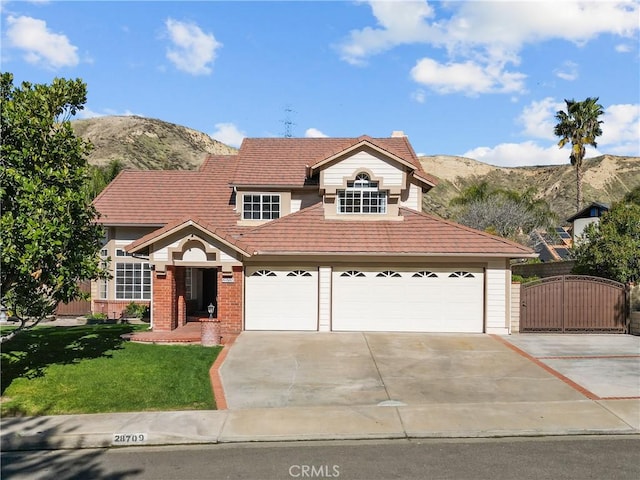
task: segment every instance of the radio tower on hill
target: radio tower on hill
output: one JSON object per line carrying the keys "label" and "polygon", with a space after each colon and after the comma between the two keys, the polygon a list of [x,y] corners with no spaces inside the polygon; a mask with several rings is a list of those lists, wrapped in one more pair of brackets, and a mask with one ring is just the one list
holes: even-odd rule
{"label": "radio tower on hill", "polygon": [[284,109],[285,113],[285,117],[282,121],[284,127],[284,131],[283,136],[286,138],[293,138],[293,128],[296,124],[292,121],[292,113],[296,113],[289,104]]}

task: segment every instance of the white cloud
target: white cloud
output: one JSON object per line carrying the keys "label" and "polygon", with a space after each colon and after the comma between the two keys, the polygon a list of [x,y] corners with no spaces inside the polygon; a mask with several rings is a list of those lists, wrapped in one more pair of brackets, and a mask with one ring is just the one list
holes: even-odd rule
{"label": "white cloud", "polygon": [[[541,146],[535,142],[529,141],[520,143],[505,143],[497,145],[493,147],[478,147],[461,154],[463,156],[475,159],[493,165],[506,167],[527,166],[562,164],[569,163],[569,148],[561,149],[555,144],[545,147]],[[587,157],[596,156],[601,154],[589,147],[587,150]]]}
{"label": "white cloud", "polygon": [[[534,101],[524,108],[517,120],[524,125],[523,135],[550,141],[543,146],[536,141],[530,140],[519,143],[503,143],[492,147],[484,146],[469,150],[461,155],[491,164],[504,167],[561,164],[569,163],[569,146],[560,149],[557,145],[558,138],[553,135],[553,128],[556,122],[554,113],[567,107],[563,102],[558,102],[554,98],[548,97],[538,101]],[[602,118],[602,136],[597,138],[598,148],[587,146],[586,151],[587,158],[605,154],[629,156],[640,156],[640,104],[618,104],[607,107]]]}
{"label": "white cloud", "polygon": [[55,69],[74,66],[79,63],[79,59],[76,46],[72,45],[66,35],[52,32],[48,29],[45,21],[25,16],[15,17],[10,15],[7,19],[8,27],[6,31],[6,37],[10,46],[24,51],[24,59],[29,63]]}
{"label": "white cloud", "polygon": [[[404,44],[424,44],[445,50],[449,59],[449,63],[437,63],[429,58],[420,60],[414,68],[413,76],[440,93],[460,92],[464,86],[470,86],[474,93],[522,91],[525,76],[518,72],[507,72],[506,65],[519,65],[519,53],[524,45],[556,39],[583,44],[603,33],[630,38],[640,30],[637,20],[640,10],[640,4],[632,1],[608,2],[561,2],[547,0],[532,2],[499,1],[495,2],[442,2],[438,17],[427,1],[368,1],[377,23],[375,27],[368,26],[359,30],[352,30],[345,41],[338,47],[342,59],[354,65],[362,65],[370,57]],[[428,73],[435,67],[441,72],[452,76],[458,87],[447,88]],[[577,70],[566,65],[557,75],[568,80],[576,78]],[[465,72],[474,72],[481,76],[475,80],[462,80],[459,75]]]}
{"label": "white cloud", "polygon": [[494,2],[449,2],[446,7],[453,13],[449,18],[436,18],[433,10],[427,1],[395,1],[381,2],[376,0],[368,2],[379,26],[378,28],[367,27],[351,31],[347,40],[339,47],[343,59],[351,63],[361,63],[369,56],[383,52],[401,44],[424,43],[444,47],[459,54],[478,47],[489,50],[496,46],[515,52],[525,44],[554,39],[562,39],[577,43],[583,43],[601,34],[607,33],[629,38],[640,29],[637,21],[640,5],[633,1],[583,2],[560,2],[551,0],[531,2],[498,1]]}
{"label": "white cloud", "polygon": [[166,56],[174,65],[179,70],[195,75],[207,74],[211,73],[211,63],[216,59],[216,50],[223,45],[217,42],[213,34],[203,32],[197,25],[192,23],[182,22],[168,18],[165,24],[173,46],[168,48]]}
{"label": "white cloud", "polygon": [[314,128],[308,128],[305,132],[305,137],[310,138],[324,138],[329,136],[327,135],[318,129]]}
{"label": "white cloud", "polygon": [[615,46],[615,51],[619,53],[627,53],[632,51],[633,49],[630,45],[626,44],[619,44]]}
{"label": "white cloud", "polygon": [[113,109],[107,108],[101,112],[95,111],[85,107],[84,109],[79,111],[77,115],[79,119],[84,119],[101,117],[106,116],[139,116],[143,117],[144,115],[137,114],[129,110],[125,110],[124,112],[119,112]]}
{"label": "white cloud", "polygon": [[481,65],[472,61],[461,63],[454,63],[442,64],[430,58],[423,58],[411,69],[411,77],[418,83],[430,87],[437,92],[444,93],[462,92],[472,96],[480,93],[501,92],[523,92],[525,74],[506,72],[498,65]]}
{"label": "white cloud", "polygon": [[518,118],[518,122],[524,125],[523,135],[538,138],[550,140],[555,140],[556,138],[553,132],[556,121],[555,116],[556,112],[565,108],[565,103],[556,101],[552,96],[539,101],[532,101],[529,105],[525,106],[522,112]]}
{"label": "white cloud", "polygon": [[603,122],[602,127],[602,136],[597,139],[598,145],[608,153],[620,155],[640,156],[640,104],[618,104],[609,106],[602,117]]}
{"label": "white cloud", "polygon": [[418,103],[423,104],[426,100],[426,93],[423,89],[419,89],[411,93],[410,98]]}
{"label": "white cloud", "polygon": [[231,123],[218,123],[214,125],[216,130],[209,136],[227,145],[235,147],[239,147],[242,142],[242,140],[246,137],[246,133],[239,130],[235,124]]}
{"label": "white cloud", "polygon": [[560,78],[567,81],[573,81],[577,79],[579,75],[578,74],[578,66],[575,62],[569,61],[565,61],[562,66],[554,71],[555,75]]}

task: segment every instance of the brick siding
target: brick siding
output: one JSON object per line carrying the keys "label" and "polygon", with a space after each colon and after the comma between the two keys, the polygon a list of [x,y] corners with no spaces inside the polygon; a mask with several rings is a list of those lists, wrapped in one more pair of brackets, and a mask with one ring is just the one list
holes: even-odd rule
{"label": "brick siding", "polygon": [[134,303],[147,306],[151,306],[149,301],[128,300],[93,300],[91,309],[93,314],[102,313],[106,314],[109,319],[118,319],[124,317],[124,311],[129,303]]}
{"label": "brick siding", "polygon": [[[218,285],[218,313],[217,317],[221,322],[221,334],[238,334],[242,331],[243,301],[243,288],[244,274],[242,266],[233,266],[233,276],[225,278],[219,268],[217,277]],[[232,278],[233,282],[227,281]]]}
{"label": "brick siding", "polygon": [[177,292],[173,266],[168,266],[165,274],[156,273],[153,285],[153,331],[171,331],[177,327]]}

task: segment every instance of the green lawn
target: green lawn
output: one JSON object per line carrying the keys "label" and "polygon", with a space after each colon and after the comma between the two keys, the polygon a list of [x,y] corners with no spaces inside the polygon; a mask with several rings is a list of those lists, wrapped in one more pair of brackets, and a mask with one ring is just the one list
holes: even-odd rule
{"label": "green lawn", "polygon": [[147,326],[117,325],[90,325],[84,326],[60,327],[42,326],[21,334],[1,348],[1,382],[2,402],[0,409],[1,415],[42,415],[160,410],[213,409],[215,405],[208,372],[220,349],[193,345],[168,346],[164,345],[140,344],[123,341],[119,335]]}

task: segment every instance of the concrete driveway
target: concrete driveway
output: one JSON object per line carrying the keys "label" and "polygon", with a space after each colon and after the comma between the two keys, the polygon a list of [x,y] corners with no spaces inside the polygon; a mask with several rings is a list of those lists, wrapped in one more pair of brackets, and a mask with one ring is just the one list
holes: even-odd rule
{"label": "concrete driveway", "polygon": [[595,400],[640,398],[640,337],[628,335],[565,334],[561,335],[540,334],[510,335],[506,340],[550,369],[560,378],[567,379],[581,388],[587,397]]}
{"label": "concrete driveway", "polygon": [[220,371],[229,409],[320,406],[420,405],[523,402],[585,401],[584,394],[494,336],[471,334],[354,333],[243,332],[232,347]]}

